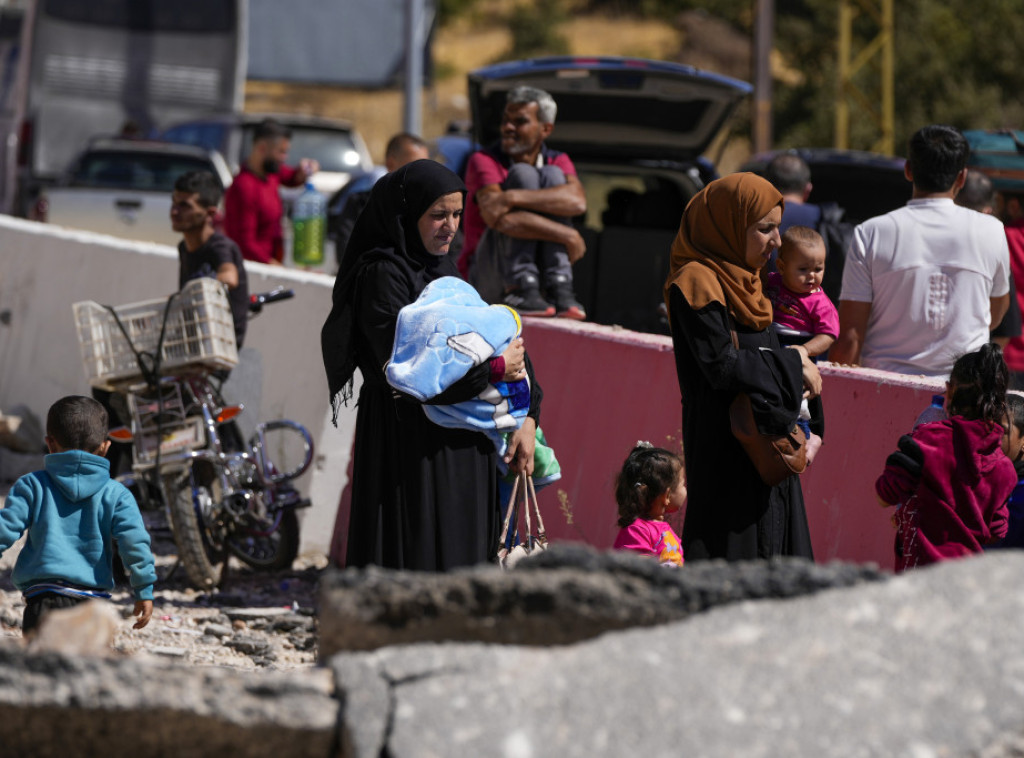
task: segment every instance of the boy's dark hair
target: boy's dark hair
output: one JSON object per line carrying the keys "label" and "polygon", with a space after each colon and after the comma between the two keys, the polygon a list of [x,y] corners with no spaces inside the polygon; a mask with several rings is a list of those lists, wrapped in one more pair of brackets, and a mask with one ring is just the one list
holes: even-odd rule
{"label": "boy's dark hair", "polygon": [[92,398],[83,396],[66,396],[53,404],[47,413],[46,432],[63,450],[81,450],[92,453],[98,450],[106,439],[108,431],[108,414],[104,407],[97,401]]}
{"label": "boy's dark hair", "polygon": [[948,411],[949,415],[959,415],[971,420],[986,420],[1002,426],[1007,410],[1007,398],[1008,370],[999,345],[987,342],[979,351],[962,355],[954,364],[949,380],[952,390]]}
{"label": "boy's dark hair", "polygon": [[675,484],[683,465],[679,457],[666,449],[654,447],[645,442],[633,448],[623,465],[622,469],[616,479],[615,492],[619,516],[618,523],[619,527],[627,527],[636,519],[647,515],[655,498],[669,489]]}
{"label": "boy's dark hair", "polygon": [[265,119],[258,124],[254,129],[253,134],[253,143],[263,140],[291,139],[292,135],[291,129],[277,121],[273,119]]}
{"label": "boy's dark hair", "polygon": [[825,246],[823,238],[818,232],[811,228],[805,226],[795,225],[788,228],[782,236],[778,256],[784,258],[786,254],[795,247],[809,247],[817,245]]}
{"label": "boy's dark hair", "polygon": [[783,153],[773,158],[766,168],[765,177],[781,194],[802,194],[811,180],[811,173],[807,164],[800,156],[793,153]]}
{"label": "boy's dark hair", "polygon": [[953,185],[960,171],[965,168],[969,152],[969,144],[961,132],[954,127],[943,125],[929,125],[917,131],[911,138],[908,144],[908,159],[912,174],[915,188],[928,193],[948,191]]}
{"label": "boy's dark hair", "polygon": [[199,204],[205,208],[209,208],[218,206],[223,196],[223,190],[216,178],[210,171],[190,171],[178,177],[173,185],[175,191],[191,194],[197,194]]}

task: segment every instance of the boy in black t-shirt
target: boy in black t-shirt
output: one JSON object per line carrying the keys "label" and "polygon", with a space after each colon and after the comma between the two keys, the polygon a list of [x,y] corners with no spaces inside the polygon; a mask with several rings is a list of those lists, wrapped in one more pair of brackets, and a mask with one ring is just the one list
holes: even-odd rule
{"label": "boy in black t-shirt", "polygon": [[179,244],[179,288],[197,277],[211,277],[226,284],[234,322],[237,347],[241,348],[245,334],[247,321],[249,292],[242,254],[236,243],[214,230],[213,220],[224,193],[211,172],[195,171],[183,174],[175,181],[170,216],[173,231],[182,233],[183,239]]}

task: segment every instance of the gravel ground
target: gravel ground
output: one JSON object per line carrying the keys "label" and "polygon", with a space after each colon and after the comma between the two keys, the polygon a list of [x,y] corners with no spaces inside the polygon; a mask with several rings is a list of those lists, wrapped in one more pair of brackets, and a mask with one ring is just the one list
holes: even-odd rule
{"label": "gravel ground", "polygon": [[[132,595],[123,587],[116,587],[112,600],[125,618],[113,642],[116,652],[129,656],[160,656],[195,665],[208,665],[247,669],[283,670],[314,667],[317,647],[316,612],[316,588],[326,564],[326,557],[300,558],[288,572],[257,572],[232,559],[226,580],[217,591],[197,591],[188,585],[183,568],[174,569],[177,561],[174,544],[160,514],[144,513],[151,532],[158,576],[152,621],[142,630],[132,630]],[[0,557],[0,643],[11,637],[20,640],[24,602],[9,578],[20,544]],[[0,489],[0,507],[6,492]]]}

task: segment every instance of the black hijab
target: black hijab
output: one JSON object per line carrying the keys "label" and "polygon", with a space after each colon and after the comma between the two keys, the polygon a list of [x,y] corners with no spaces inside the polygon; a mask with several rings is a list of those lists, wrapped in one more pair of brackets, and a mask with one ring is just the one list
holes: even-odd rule
{"label": "black hijab", "polygon": [[331,312],[322,328],[321,343],[335,425],[340,405],[351,397],[353,373],[357,365],[354,307],[360,275],[369,264],[386,259],[395,264],[415,299],[428,283],[443,276],[458,276],[458,271],[448,255],[432,255],[424,248],[417,226],[419,219],[439,197],[456,192],[466,193],[466,187],[459,177],[436,161],[425,159],[412,162],[382,177],[374,186],[367,204],[358,218],[343,256],[333,291]]}

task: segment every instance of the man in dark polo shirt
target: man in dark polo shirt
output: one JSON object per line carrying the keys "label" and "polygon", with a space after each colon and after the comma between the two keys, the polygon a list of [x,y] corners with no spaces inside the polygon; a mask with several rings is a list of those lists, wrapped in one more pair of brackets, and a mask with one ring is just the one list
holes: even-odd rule
{"label": "man in dark polo shirt", "polygon": [[214,231],[213,220],[224,193],[211,172],[193,171],[182,175],[175,181],[170,214],[172,229],[184,236],[178,246],[179,258],[179,289],[195,278],[210,277],[226,284],[233,317],[237,347],[241,348],[246,331],[249,293],[245,268],[239,247],[229,238]]}

